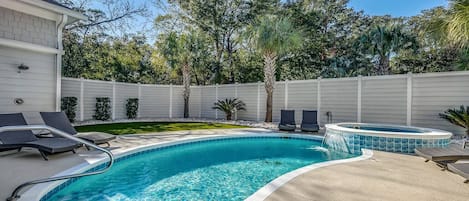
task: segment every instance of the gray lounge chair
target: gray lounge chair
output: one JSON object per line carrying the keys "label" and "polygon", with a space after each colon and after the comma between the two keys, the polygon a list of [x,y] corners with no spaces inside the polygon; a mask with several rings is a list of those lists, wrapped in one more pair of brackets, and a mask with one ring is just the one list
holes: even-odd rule
{"label": "gray lounge chair", "polygon": [[288,131],[294,131],[296,128],[295,117],[294,110],[281,110],[281,118],[279,126],[278,125],[279,130]]}
{"label": "gray lounge chair", "polygon": [[101,144],[106,144],[110,147],[109,141],[116,139],[116,136],[107,133],[97,132],[78,133],[72,125],[64,112],[40,112],[40,114],[45,124],[52,127],[65,132],[93,143],[98,145]]}
{"label": "gray lounge chair", "polygon": [[307,132],[315,132],[319,131],[319,126],[317,123],[317,111],[305,110],[303,110],[303,113],[301,126],[301,130]]}
{"label": "gray lounge chair", "polygon": [[[81,143],[77,143],[71,140],[64,138],[37,138],[31,131],[27,130],[28,131],[14,131],[4,132],[0,133],[0,150],[7,150],[18,149],[19,152],[24,147],[28,147],[37,149],[40,153],[44,160],[48,160],[48,155],[53,154],[66,152],[71,151],[75,154],[75,148],[81,146]],[[7,126],[16,126],[27,125],[21,113],[15,113],[13,114],[0,114],[0,127]]]}
{"label": "gray lounge chair", "polygon": [[464,183],[469,183],[469,163],[450,163],[452,164],[448,164],[448,169],[453,172],[465,178],[466,180],[465,179]]}
{"label": "gray lounge chair", "polygon": [[430,161],[429,160],[442,164],[454,162],[458,160],[469,159],[469,149],[466,149],[459,145],[454,144],[450,144],[448,147],[444,148],[417,148],[414,150],[416,154],[426,159],[426,162]]}

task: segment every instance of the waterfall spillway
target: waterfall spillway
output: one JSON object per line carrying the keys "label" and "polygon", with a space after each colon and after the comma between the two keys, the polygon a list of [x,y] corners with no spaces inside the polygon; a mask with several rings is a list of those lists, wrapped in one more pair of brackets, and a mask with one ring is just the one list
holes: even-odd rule
{"label": "waterfall spillway", "polygon": [[332,132],[327,132],[326,130],[326,132],[323,139],[322,146],[323,146],[336,151],[342,151],[340,152],[350,153],[350,151],[344,138],[343,135]]}

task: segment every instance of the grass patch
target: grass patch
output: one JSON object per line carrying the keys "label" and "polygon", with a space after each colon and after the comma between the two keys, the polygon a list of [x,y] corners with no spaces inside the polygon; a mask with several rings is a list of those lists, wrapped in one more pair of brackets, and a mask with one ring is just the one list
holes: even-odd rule
{"label": "grass patch", "polygon": [[186,123],[172,122],[135,122],[131,123],[120,123],[104,124],[81,126],[77,126],[75,127],[78,132],[103,132],[117,135],[130,134],[137,134],[157,132],[172,131],[188,130],[207,129],[219,129],[242,128],[247,128],[246,126],[242,126],[229,124],[213,123],[206,123],[190,122]]}

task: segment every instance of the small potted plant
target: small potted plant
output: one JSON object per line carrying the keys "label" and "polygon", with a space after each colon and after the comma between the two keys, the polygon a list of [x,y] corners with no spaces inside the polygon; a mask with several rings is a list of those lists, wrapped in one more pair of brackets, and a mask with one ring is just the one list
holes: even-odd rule
{"label": "small potted plant", "polygon": [[214,103],[214,107],[211,108],[218,110],[219,110],[224,112],[226,116],[226,120],[232,120],[233,112],[234,114],[237,110],[238,111],[246,110],[245,106],[246,106],[244,102],[236,98],[227,98],[224,100],[218,100],[218,101]]}

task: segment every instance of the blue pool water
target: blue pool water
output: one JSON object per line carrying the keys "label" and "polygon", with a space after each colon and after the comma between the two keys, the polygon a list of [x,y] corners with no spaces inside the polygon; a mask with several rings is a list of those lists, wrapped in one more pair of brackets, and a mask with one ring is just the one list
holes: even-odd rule
{"label": "blue pool water", "polygon": [[244,137],[219,140],[211,140],[174,146],[137,155],[118,162],[107,173],[79,179],[48,197],[47,201],[67,201],[76,200],[99,201],[103,200],[122,201],[162,200],[166,201],[177,200],[243,200],[274,179],[288,172],[307,165],[331,160],[348,158],[357,156],[340,152],[330,152],[320,148],[321,142],[317,140],[293,138],[267,137]]}

